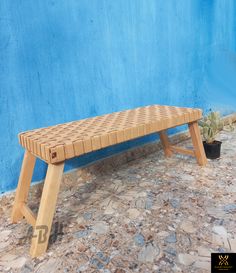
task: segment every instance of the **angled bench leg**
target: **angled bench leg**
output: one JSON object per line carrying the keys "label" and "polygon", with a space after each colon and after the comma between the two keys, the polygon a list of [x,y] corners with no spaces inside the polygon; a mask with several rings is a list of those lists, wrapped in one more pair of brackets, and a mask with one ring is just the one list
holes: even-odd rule
{"label": "angled bench leg", "polygon": [[197,161],[199,165],[203,166],[207,164],[207,161],[204,149],[200,132],[199,127],[197,121],[188,124],[189,128],[189,131],[191,136],[194,149],[194,151]]}
{"label": "angled bench leg", "polygon": [[35,225],[33,237],[31,245],[30,253],[32,257],[36,257],[42,254],[46,251],[50,234],[52,223],[56,205],[57,198],[62,177],[64,168],[64,162],[57,164],[49,164],[44,185],[41,199],[38,214]]}
{"label": "angled bench leg", "polygon": [[12,223],[16,223],[21,219],[23,218],[23,213],[22,215],[21,209],[24,204],[26,204],[29,191],[30,185],[32,178],[34,168],[36,159],[36,157],[26,150],[25,152],[20,175],[16,192],[16,194],[12,212],[11,219]]}
{"label": "angled bench leg", "polygon": [[166,131],[163,131],[159,132],[161,142],[163,146],[165,155],[166,157],[170,157],[172,154],[172,152],[170,147],[171,147],[168,137],[166,133]]}

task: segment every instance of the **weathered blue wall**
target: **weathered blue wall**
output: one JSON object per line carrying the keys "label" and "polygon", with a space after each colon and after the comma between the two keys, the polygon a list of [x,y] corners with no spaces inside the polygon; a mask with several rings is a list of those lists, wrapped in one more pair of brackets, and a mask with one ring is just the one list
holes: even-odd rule
{"label": "weathered blue wall", "polygon": [[[236,110],[235,88],[236,80],[236,0],[168,0],[164,1],[152,0],[39,0],[30,1],[20,0],[0,0],[0,161],[0,193],[16,187],[23,151],[17,140],[17,132],[83,118],[154,103],[195,107],[201,107],[205,110],[218,109],[226,114]],[[143,142],[153,140],[154,135],[139,140],[91,154],[69,163],[68,168],[77,166]],[[34,181],[41,180],[45,171],[45,165],[37,163]]]}

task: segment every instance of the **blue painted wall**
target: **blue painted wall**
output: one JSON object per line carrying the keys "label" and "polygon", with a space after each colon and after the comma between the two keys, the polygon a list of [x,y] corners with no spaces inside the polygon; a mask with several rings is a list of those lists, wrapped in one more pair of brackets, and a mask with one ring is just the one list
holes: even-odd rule
{"label": "blue painted wall", "polygon": [[[23,153],[23,149],[18,145],[17,132],[83,118],[154,103],[195,107],[200,107],[206,110],[217,109],[226,114],[236,110],[235,88],[236,80],[236,0],[168,0],[164,1],[152,0],[37,0],[32,1],[20,0],[0,0],[0,158],[0,193],[16,187]],[[78,166],[129,147],[153,140],[154,135],[88,155],[68,163],[67,169]],[[34,181],[42,179],[45,173],[45,164],[37,163]]]}

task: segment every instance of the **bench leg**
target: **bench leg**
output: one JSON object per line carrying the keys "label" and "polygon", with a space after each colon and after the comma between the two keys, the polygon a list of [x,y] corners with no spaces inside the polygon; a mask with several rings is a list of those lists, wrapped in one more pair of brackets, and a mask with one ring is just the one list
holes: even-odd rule
{"label": "bench leg", "polygon": [[159,132],[161,142],[163,146],[165,155],[166,157],[170,157],[172,154],[172,152],[170,147],[171,147],[168,137],[166,133],[166,131],[163,131]]}
{"label": "bench leg", "polygon": [[44,185],[41,199],[38,214],[35,225],[33,237],[31,245],[30,253],[32,257],[36,257],[42,254],[46,251],[50,234],[52,223],[56,205],[57,198],[62,177],[64,168],[64,162],[57,164],[49,164]]}
{"label": "bench leg", "polygon": [[32,178],[34,168],[36,159],[36,157],[26,150],[25,152],[20,175],[16,192],[15,200],[14,203],[11,217],[11,221],[12,223],[16,223],[23,218],[23,214],[21,213],[21,209],[22,205],[26,204],[28,196],[30,185]]}
{"label": "bench leg", "polygon": [[203,166],[207,164],[207,161],[204,149],[200,132],[199,127],[197,121],[188,124],[189,128],[189,131],[191,136],[194,149],[194,151],[197,161],[199,165]]}

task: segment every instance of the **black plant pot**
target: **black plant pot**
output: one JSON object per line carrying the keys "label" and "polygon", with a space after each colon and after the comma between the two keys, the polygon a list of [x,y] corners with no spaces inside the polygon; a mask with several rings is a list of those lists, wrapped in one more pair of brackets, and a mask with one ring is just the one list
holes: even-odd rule
{"label": "black plant pot", "polygon": [[206,157],[210,159],[216,159],[220,157],[221,147],[222,142],[220,141],[216,141],[216,140],[212,143],[206,143],[206,141],[203,141],[204,149],[205,149]]}

